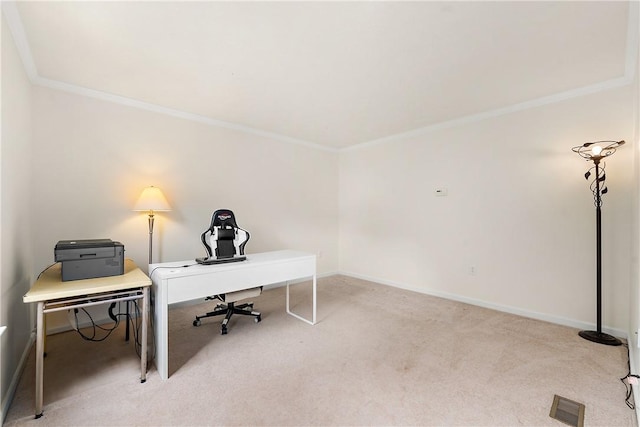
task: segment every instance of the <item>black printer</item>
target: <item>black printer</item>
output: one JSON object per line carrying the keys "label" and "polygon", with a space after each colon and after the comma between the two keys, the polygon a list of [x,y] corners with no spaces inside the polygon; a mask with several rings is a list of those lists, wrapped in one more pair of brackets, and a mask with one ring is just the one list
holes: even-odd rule
{"label": "black printer", "polygon": [[61,262],[62,266],[62,281],[66,281],[111,276],[120,275],[124,274],[124,247],[122,243],[114,241],[110,239],[93,239],[89,240],[62,240],[57,243],[54,250],[56,262]]}

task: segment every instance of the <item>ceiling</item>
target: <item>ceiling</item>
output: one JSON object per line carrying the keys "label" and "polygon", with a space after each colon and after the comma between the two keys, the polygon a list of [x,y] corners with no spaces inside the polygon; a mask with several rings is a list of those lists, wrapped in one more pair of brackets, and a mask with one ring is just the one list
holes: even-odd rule
{"label": "ceiling", "polygon": [[16,31],[23,30],[22,56],[31,58],[39,81],[60,83],[81,92],[86,90],[154,106],[191,117],[282,138],[338,149],[391,137],[460,118],[504,108],[622,78],[628,70],[627,40],[630,4],[626,2],[481,2],[204,2],[114,2],[52,1],[15,3],[15,12],[9,25],[16,39]]}

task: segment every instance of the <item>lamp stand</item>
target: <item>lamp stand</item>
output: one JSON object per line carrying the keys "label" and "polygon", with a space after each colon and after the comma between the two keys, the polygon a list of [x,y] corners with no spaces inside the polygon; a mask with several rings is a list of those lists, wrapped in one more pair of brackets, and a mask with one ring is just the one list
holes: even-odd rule
{"label": "lamp stand", "polygon": [[601,206],[602,202],[601,193],[601,184],[605,179],[604,171],[599,166],[599,159],[593,159],[595,166],[595,188],[593,192],[596,209],[596,265],[597,321],[597,331],[580,331],[579,336],[590,341],[606,345],[617,346],[621,345],[621,341],[617,338],[611,335],[602,332],[602,310],[601,305],[602,281],[601,262],[602,264],[601,249]]}
{"label": "lamp stand", "polygon": [[154,220],[154,216],[153,211],[150,211],[149,216],[148,214],[149,236],[149,264],[152,264],[152,254],[153,236]]}

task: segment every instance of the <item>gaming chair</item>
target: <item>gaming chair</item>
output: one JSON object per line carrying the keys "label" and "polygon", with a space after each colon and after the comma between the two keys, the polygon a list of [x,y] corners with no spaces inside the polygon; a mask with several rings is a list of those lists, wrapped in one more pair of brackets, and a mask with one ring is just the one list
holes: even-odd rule
{"label": "gaming chair", "polygon": [[[236,222],[234,213],[227,209],[220,209],[213,213],[210,227],[202,233],[201,240],[207,252],[208,256],[204,258],[197,258],[196,261],[201,264],[215,264],[246,261],[244,249],[250,237],[249,232],[239,227]],[[233,314],[253,316],[256,323],[261,321],[261,314],[253,310],[253,302],[236,305],[237,301],[258,296],[262,293],[262,286],[223,294],[210,296],[204,300],[218,300],[222,302],[217,304],[214,310],[203,315],[197,316],[193,322],[193,326],[200,326],[202,318],[224,315],[225,317],[221,325],[221,331],[223,335],[227,334],[227,326]]]}

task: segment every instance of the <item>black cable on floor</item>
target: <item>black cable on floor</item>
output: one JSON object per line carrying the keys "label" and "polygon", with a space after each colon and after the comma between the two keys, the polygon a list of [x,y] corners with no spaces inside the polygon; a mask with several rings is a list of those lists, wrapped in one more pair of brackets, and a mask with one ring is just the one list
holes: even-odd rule
{"label": "black cable on floor", "polygon": [[635,409],[635,403],[631,401],[633,391],[632,386],[638,384],[638,379],[640,379],[640,376],[631,373],[630,362],[630,358],[628,350],[628,344],[623,344],[623,346],[627,348],[628,362],[628,372],[626,376],[619,379],[625,385],[626,391],[626,395],[625,402],[628,407],[633,410]]}

